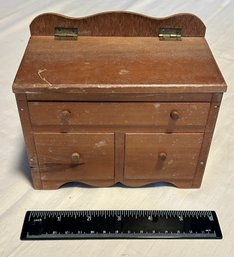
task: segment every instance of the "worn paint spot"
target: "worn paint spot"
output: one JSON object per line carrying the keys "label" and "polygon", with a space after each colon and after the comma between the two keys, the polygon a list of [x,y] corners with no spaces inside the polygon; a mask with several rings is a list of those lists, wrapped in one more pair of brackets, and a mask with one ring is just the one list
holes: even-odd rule
{"label": "worn paint spot", "polygon": [[160,103],[155,103],[154,106],[157,110],[160,106]]}
{"label": "worn paint spot", "polygon": [[95,147],[98,148],[102,147],[103,146],[107,145],[107,142],[104,140],[102,140],[100,141],[96,143],[95,142]]}
{"label": "worn paint spot", "polygon": [[22,108],[19,110],[24,111],[24,109]]}
{"label": "worn paint spot", "polygon": [[125,75],[129,73],[129,71],[125,69],[121,69],[119,72],[119,75]]}
{"label": "worn paint spot", "polygon": [[169,160],[168,163],[168,165],[170,165],[174,163],[174,160]]}
{"label": "worn paint spot", "polygon": [[50,86],[52,86],[52,84],[43,76],[42,75],[43,72],[47,71],[47,69],[40,70],[39,68],[38,73],[39,77],[44,81]]}

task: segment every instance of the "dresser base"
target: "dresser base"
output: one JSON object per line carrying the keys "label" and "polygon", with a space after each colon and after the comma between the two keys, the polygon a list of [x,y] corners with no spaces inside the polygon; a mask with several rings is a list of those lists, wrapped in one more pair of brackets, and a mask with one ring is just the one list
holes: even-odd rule
{"label": "dresser base", "polygon": [[[100,181],[50,181],[46,181],[40,182],[39,180],[35,179],[34,179],[33,183],[34,189],[41,190],[41,189],[50,190],[58,189],[67,185],[71,186],[71,184],[75,185],[79,185],[81,183],[88,187],[90,186],[97,187],[109,187],[117,185],[118,186],[119,184],[115,182],[111,181],[104,181],[106,180]],[[191,180],[185,181],[187,180],[159,181],[139,181],[133,180],[131,181],[129,180],[122,183],[120,185],[121,188],[121,185],[129,187],[141,187],[149,185],[156,186],[174,186],[178,188],[185,188],[183,189],[190,188],[200,188],[201,183],[199,184],[193,185],[193,183]]]}

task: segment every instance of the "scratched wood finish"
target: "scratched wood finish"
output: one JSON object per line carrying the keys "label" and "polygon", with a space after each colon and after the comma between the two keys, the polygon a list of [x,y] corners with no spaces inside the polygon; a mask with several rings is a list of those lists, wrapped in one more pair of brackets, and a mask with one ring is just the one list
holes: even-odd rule
{"label": "scratched wood finish", "polygon": [[53,13],[48,13],[37,16],[32,22],[30,26],[31,36],[48,36],[54,35],[54,27],[69,27],[78,28],[78,36],[108,36],[151,37],[159,34],[159,28],[165,27],[173,28],[179,28],[183,27],[182,36],[187,37],[201,37],[205,35],[205,31],[206,29],[204,24],[197,16],[190,14],[180,14],[158,19],[153,17],[149,17],[144,15],[128,12],[106,12],[80,18],[73,18]]}
{"label": "scratched wood finish", "polygon": [[[36,134],[34,135],[42,181],[55,180],[62,180],[63,182],[78,181],[81,179],[91,180],[114,179],[114,133],[98,134],[89,133],[83,134],[78,133],[74,134],[58,134]],[[80,156],[79,160],[75,162],[72,159],[72,155],[77,152]]]}
{"label": "scratched wood finish", "polygon": [[114,94],[125,93],[199,93],[223,92],[226,88],[224,81],[205,39],[200,37],[196,38],[185,38],[181,41],[175,42],[161,41],[156,37],[86,37],[82,37],[76,41],[56,40],[52,37],[31,37],[23,59],[16,76],[13,88],[14,92],[41,93],[46,92],[50,93],[54,92],[59,93],[81,93],[85,94],[94,93],[110,93]]}
{"label": "scratched wood finish", "polygon": [[[129,186],[141,186],[156,182],[168,182],[180,188],[196,188],[200,187],[204,172],[221,100],[227,86],[204,37],[205,27],[199,18],[189,14],[177,15],[161,19],[157,19],[133,13],[113,12],[75,19],[55,14],[43,14],[34,19],[30,27],[31,37],[13,84],[27,148],[34,188],[39,189],[55,189],[69,182],[81,182],[94,186],[110,186],[119,182]],[[78,27],[79,35],[77,41],[53,40],[54,27]],[[182,27],[182,41],[158,41],[159,27]]]}
{"label": "scratched wood finish", "polygon": [[[95,126],[95,129],[106,127],[113,131],[118,127],[122,128],[131,127],[153,127],[168,132],[186,130],[204,131],[205,126],[210,105],[209,103],[146,103],[105,103],[55,102],[29,102],[29,107],[31,118],[32,126],[57,126],[59,131],[59,126],[63,126],[63,112],[69,112],[69,116],[67,122],[70,126],[67,126],[67,129],[74,126],[83,127],[91,128]],[[174,111],[178,112],[179,118],[174,121],[170,115]]]}
{"label": "scratched wood finish", "polygon": [[[202,133],[178,133],[167,134],[155,133],[126,133],[125,150],[124,178],[136,180],[145,179],[153,179],[167,181],[173,179],[192,180],[194,176],[201,146],[203,135]],[[166,159],[160,159],[160,154],[164,155]]]}

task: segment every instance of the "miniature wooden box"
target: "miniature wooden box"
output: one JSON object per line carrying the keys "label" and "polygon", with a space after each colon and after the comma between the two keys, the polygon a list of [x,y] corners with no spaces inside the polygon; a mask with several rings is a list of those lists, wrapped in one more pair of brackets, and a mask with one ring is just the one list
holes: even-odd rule
{"label": "miniature wooden box", "polygon": [[68,182],[81,182],[96,186],[109,186],[119,182],[129,186],[140,186],[155,182],[168,182],[182,188],[195,188],[200,187],[223,92],[226,91],[226,85],[205,39],[205,26],[199,18],[190,14],[175,15],[164,19],[156,19],[132,13],[113,12],[99,14],[84,18],[74,19],[54,14],[43,14],[34,19],[30,26],[31,36],[13,85],[23,129],[34,186],[37,189],[55,189]]}

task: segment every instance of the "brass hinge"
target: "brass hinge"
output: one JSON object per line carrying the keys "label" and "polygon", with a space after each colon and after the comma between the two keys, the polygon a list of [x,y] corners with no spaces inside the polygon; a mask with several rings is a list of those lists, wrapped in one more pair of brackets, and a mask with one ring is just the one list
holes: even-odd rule
{"label": "brass hinge", "polygon": [[77,40],[78,36],[78,29],[76,28],[69,28],[59,27],[55,27],[54,32],[54,37],[55,39],[64,40]]}
{"label": "brass hinge", "polygon": [[160,28],[159,35],[159,40],[181,40],[181,28]]}

